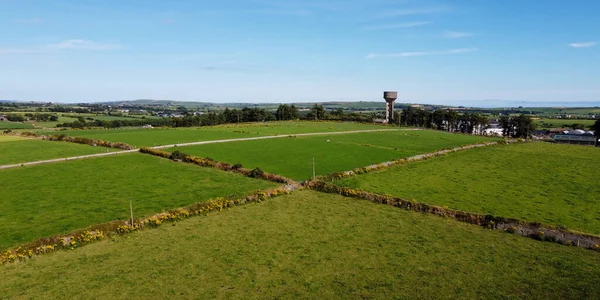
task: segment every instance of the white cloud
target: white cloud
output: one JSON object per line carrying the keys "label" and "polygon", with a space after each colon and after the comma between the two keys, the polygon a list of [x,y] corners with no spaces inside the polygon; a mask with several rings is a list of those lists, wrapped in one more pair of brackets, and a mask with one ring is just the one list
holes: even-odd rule
{"label": "white cloud", "polygon": [[575,48],[583,48],[595,46],[598,43],[594,42],[583,42],[581,43],[575,43],[569,44],[570,47]]}
{"label": "white cloud", "polygon": [[369,54],[365,57],[366,59],[383,58],[407,57],[426,56],[436,55],[455,54],[474,52],[480,50],[477,48],[462,48],[458,49],[454,49],[445,51],[435,51],[413,52],[390,53],[384,54],[386,53],[373,53]]}
{"label": "white cloud", "polygon": [[60,50],[113,50],[123,48],[119,45],[113,44],[108,44],[100,43],[88,40],[76,39],[71,39],[73,40],[68,40],[61,42],[57,44],[52,44],[43,46],[43,48],[49,49]]}
{"label": "white cloud", "polygon": [[473,35],[472,33],[464,32],[457,32],[451,31],[447,31],[444,33],[444,37],[447,38],[451,39],[458,38],[469,37]]}
{"label": "white cloud", "polygon": [[427,25],[432,23],[433,22],[425,21],[418,21],[416,22],[412,22],[398,23],[392,24],[374,25],[365,27],[365,29],[370,30],[388,29],[405,28],[409,28]]}

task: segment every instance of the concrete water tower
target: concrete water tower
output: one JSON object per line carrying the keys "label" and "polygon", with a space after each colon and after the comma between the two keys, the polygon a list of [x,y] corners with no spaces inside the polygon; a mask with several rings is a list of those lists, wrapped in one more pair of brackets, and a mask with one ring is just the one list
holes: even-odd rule
{"label": "concrete water tower", "polygon": [[386,122],[389,123],[394,123],[394,103],[397,98],[397,92],[395,91],[384,91],[383,96],[386,102]]}

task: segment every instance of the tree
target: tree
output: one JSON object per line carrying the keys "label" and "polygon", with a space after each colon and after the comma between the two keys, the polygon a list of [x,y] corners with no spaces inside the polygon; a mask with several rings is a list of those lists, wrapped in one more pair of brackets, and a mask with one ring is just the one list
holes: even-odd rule
{"label": "tree", "polygon": [[594,134],[596,138],[595,141],[595,146],[599,145],[598,144],[598,140],[600,139],[600,120],[599,118],[591,127],[592,130],[594,130],[595,134]]}
{"label": "tree", "polygon": [[298,118],[298,112],[297,108],[293,105],[289,106],[289,105],[284,104],[279,106],[277,110],[276,115],[277,120],[293,120]]}
{"label": "tree", "polygon": [[314,120],[321,120],[326,118],[326,112],[323,106],[318,104],[314,104],[309,115],[311,117],[316,119]]}

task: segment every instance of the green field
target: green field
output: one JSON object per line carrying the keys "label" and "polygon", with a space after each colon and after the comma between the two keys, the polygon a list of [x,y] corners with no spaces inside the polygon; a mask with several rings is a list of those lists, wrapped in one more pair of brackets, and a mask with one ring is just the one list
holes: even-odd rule
{"label": "green field", "polygon": [[[564,127],[569,127],[575,123],[579,124],[583,124],[585,126],[586,130],[595,123],[595,120],[581,119],[556,119],[544,118],[542,119],[536,120],[536,124],[538,128],[543,129],[559,128]],[[546,124],[550,124],[550,126],[542,126]]]}
{"label": "green field", "polygon": [[340,185],[359,188],[378,193],[389,194],[408,199],[473,212],[489,214],[557,225],[589,233],[600,234],[600,191],[597,180],[600,176],[600,149],[588,147],[552,144],[539,142],[477,149],[456,153],[421,162],[400,166],[339,181]]}
{"label": "green field", "polygon": [[494,141],[498,139],[467,135],[451,134],[438,131],[423,131],[401,130],[400,131],[357,133],[334,135],[294,137],[201,145],[172,148],[167,151],[179,150],[186,153],[202,157],[210,157],[217,160],[232,163],[241,163],[248,168],[259,167],[265,171],[278,174],[298,180],[309,179],[312,175],[312,159],[315,158],[316,174],[321,175],[344,171],[372,164],[434,151],[439,149],[485,141]]}
{"label": "green field", "polygon": [[137,217],[160,212],[165,209],[176,208],[220,196],[237,195],[276,186],[271,182],[247,178],[236,174],[180,163],[147,155],[133,153],[115,156],[56,163],[13,169],[0,170],[0,249],[31,241],[38,238],[64,233],[91,225],[118,219],[127,220],[129,213],[129,201],[133,200],[134,212]]}
{"label": "green field", "polygon": [[82,155],[101,153],[109,151],[118,151],[114,149],[72,143],[21,138],[10,136],[4,136],[0,135],[0,165],[21,163],[48,159],[63,158]]}
{"label": "green field", "polygon": [[591,251],[537,241],[437,217],[338,196],[307,191],[303,191],[255,204],[239,207],[205,217],[198,217],[121,238],[99,242],[74,251],[63,251],[39,257],[24,263],[0,266],[0,289],[6,298],[54,298],[141,299],[153,298],[220,299],[393,299],[592,299],[600,293],[600,254]]}
{"label": "green field", "polygon": [[[154,128],[150,129],[134,128],[90,130],[75,130],[61,131],[60,134],[85,137],[116,142],[123,142],[137,147],[172,144],[201,141],[253,137],[263,135],[271,135],[318,132],[329,132],[355,130],[384,129],[389,128],[381,125],[373,125],[354,123],[318,122],[270,122],[268,123],[257,123],[234,125],[226,125],[206,127],[182,128]],[[47,132],[50,134],[56,134],[56,132]]]}
{"label": "green field", "polygon": [[32,128],[34,127],[30,124],[25,123],[13,122],[0,121],[0,129],[27,129]]}

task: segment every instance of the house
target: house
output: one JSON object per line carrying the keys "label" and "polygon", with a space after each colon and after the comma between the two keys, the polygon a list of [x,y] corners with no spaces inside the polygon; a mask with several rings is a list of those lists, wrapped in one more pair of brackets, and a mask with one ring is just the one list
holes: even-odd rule
{"label": "house", "polygon": [[0,115],[0,121],[8,121],[8,120],[4,115]]}

